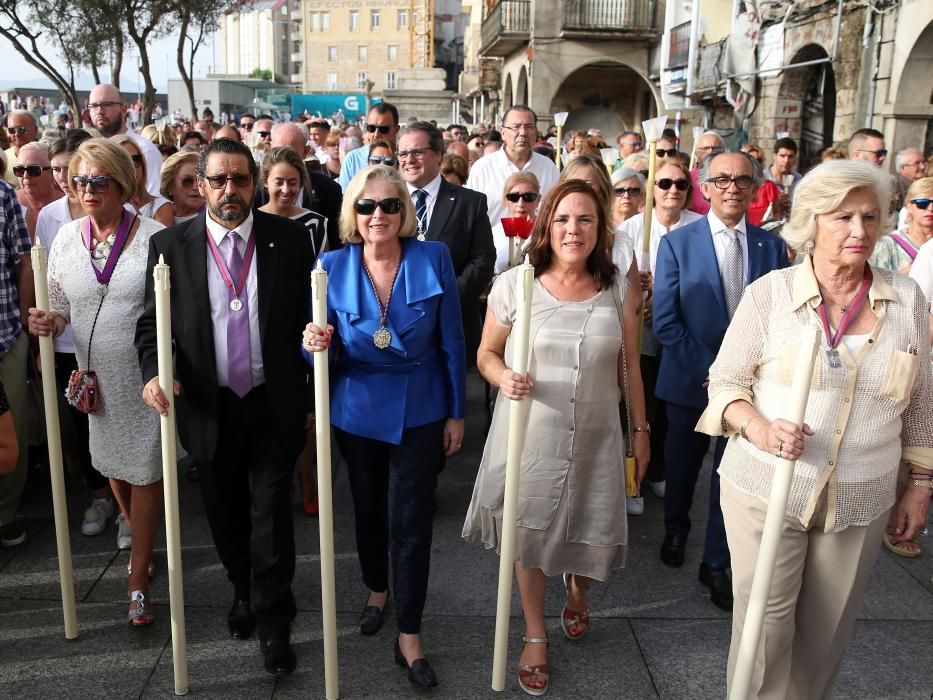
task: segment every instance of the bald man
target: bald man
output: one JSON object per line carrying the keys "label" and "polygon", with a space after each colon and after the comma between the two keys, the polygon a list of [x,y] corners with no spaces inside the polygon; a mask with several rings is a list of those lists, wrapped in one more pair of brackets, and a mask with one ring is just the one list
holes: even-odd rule
{"label": "bald man", "polygon": [[455,154],[463,158],[465,162],[469,163],[471,162],[469,149],[466,143],[459,141],[455,141],[447,145],[446,152]]}
{"label": "bald man", "polygon": [[710,211],[709,201],[703,196],[698,178],[698,173],[703,163],[711,156],[724,151],[726,146],[725,142],[719,134],[713,131],[706,131],[698,138],[694,148],[696,155],[696,166],[691,172],[691,176],[693,187],[692,201],[688,207],[689,210],[704,216]]}
{"label": "bald man", "polygon": [[20,149],[27,144],[34,142],[38,139],[38,125],[34,116],[31,112],[24,110],[14,110],[9,115],[7,121],[7,130],[11,145],[5,152],[7,164],[5,179],[15,190],[21,186],[19,180],[13,173],[13,168],[17,166]]}

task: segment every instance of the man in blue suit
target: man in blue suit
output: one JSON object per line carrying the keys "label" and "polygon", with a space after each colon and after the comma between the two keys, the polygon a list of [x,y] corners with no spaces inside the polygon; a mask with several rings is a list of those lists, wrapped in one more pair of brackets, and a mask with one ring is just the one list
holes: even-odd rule
{"label": "man in blue suit", "polygon": [[[660,240],[655,273],[653,330],[663,349],[655,394],[666,403],[669,425],[665,446],[667,483],[665,498],[665,537],[659,555],[667,566],[678,567],[683,564],[685,547],[691,525],[689,513],[699,472],[709,445],[709,437],[693,430],[707,404],[708,371],[718,352],[726,330],[745,287],[768,272],[788,265],[787,251],[781,238],[748,224],[745,214],[763,178],[759,163],[743,152],[724,152],[706,159],[699,174],[700,188],[712,207],[706,217],[673,231]],[[731,611],[733,598],[728,571],[730,560],[719,499],[718,466],[726,444],[722,438],[717,444],[711,483],[705,548],[699,574],[700,581],[710,589],[712,602],[721,609]]]}

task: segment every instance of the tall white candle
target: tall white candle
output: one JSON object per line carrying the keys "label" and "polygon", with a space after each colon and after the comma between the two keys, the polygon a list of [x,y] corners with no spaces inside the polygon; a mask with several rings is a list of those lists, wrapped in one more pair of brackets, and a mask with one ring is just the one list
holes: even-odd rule
{"label": "tall white candle", "polygon": [[[42,385],[47,431],[47,441],[53,501],[53,508],[65,634],[67,640],[78,637],[73,571],[68,522],[67,499],[65,488],[58,406],[58,390],[54,371],[55,363],[53,340],[51,336],[39,336],[40,359],[43,370]],[[49,301],[47,271],[47,249],[37,237],[31,251],[37,309],[49,314]],[[21,445],[20,449],[25,450],[27,445]]]}
{"label": "tall white candle", "polygon": [[[331,440],[329,400],[329,368],[327,351],[321,351],[314,364],[314,385],[319,517],[320,558],[325,677],[325,695],[328,700],[336,700],[339,696],[335,587],[335,569],[333,527]],[[327,327],[327,273],[319,261],[311,276],[312,298],[312,322],[323,329]]]}
{"label": "tall white candle", "polygon": [[184,695],[188,693],[188,677],[180,532],[177,472],[175,398],[173,389],[174,377],[172,354],[171,301],[170,269],[160,254],[159,262],[153,269],[156,318],[159,384],[168,401],[168,413],[160,418],[162,453],[164,501],[171,623],[175,695]]}
{"label": "tall white candle", "polygon": [[[492,690],[501,691],[505,689],[513,571],[515,557],[520,470],[525,434],[525,419],[530,398],[526,397],[523,401],[510,401],[502,530],[500,550],[499,578],[492,682]],[[517,282],[517,306],[516,319],[511,331],[512,351],[511,370],[523,376],[528,372],[530,323],[534,275],[534,268],[526,258],[525,263],[520,266]]]}

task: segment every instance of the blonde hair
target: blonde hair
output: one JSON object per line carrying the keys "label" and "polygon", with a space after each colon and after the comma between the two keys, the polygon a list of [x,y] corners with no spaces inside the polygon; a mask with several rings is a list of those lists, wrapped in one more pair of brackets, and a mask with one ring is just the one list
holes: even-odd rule
{"label": "blonde hair", "polygon": [[[933,198],[933,177],[923,177],[913,182],[909,187],[904,198],[905,206],[911,199],[929,198]],[[912,215],[908,208],[906,218],[907,223],[912,223]]]}
{"label": "blonde hair", "polygon": [[78,174],[81,163],[98,168],[111,178],[120,189],[123,203],[131,201],[145,192],[142,185],[137,181],[134,164],[128,152],[121,146],[110,139],[100,138],[92,138],[82,143],[74,154],[69,164],[68,174],[69,178],[68,183],[73,197],[78,199],[78,194],[74,189],[72,178]]}
{"label": "blonde hair", "polygon": [[161,130],[158,129],[154,123],[144,126],[140,133],[141,137],[157,145],[177,145],[177,140],[173,129],[167,127]]}
{"label": "blonde hair", "polygon": [[[140,184],[138,193],[133,199],[139,198],[151,201],[153,198],[146,189],[146,184],[148,180],[147,165],[145,155],[141,146],[132,138],[125,134],[117,134],[109,139],[114,143],[122,147],[126,145],[130,145],[136,150],[139,157],[139,180]],[[130,155],[135,168],[135,162]]]}
{"label": "blonde hair", "polygon": [[505,197],[513,188],[519,184],[526,184],[534,189],[534,191],[540,195],[540,185],[536,176],[529,171],[520,171],[514,173],[507,178],[503,187],[502,202],[506,201]]}
{"label": "blonde hair", "polygon": [[160,192],[162,196],[173,202],[173,196],[172,191],[178,170],[185,162],[190,162],[196,166],[198,159],[198,153],[181,151],[171,155],[166,159],[161,168],[160,173]]}
{"label": "blonde hair", "polygon": [[888,174],[868,162],[851,160],[828,160],[810,170],[797,185],[794,192],[790,218],[782,232],[782,237],[796,250],[802,250],[814,241],[817,231],[817,216],[837,210],[844,200],[855,190],[870,189],[876,199],[880,215],[882,230],[886,227],[894,190],[894,179]]}
{"label": "blonde hair", "polygon": [[623,166],[638,171],[648,169],[648,157],[646,153],[642,152],[636,152],[628,155],[623,161]]}
{"label": "blonde hair", "polygon": [[399,238],[412,237],[416,235],[416,215],[407,186],[397,170],[384,165],[375,165],[367,167],[356,174],[346,188],[341,209],[339,230],[341,240],[346,243],[362,243],[363,239],[356,225],[356,215],[354,204],[361,197],[370,181],[381,180],[390,183],[396,191],[395,196],[400,199],[402,205]]}

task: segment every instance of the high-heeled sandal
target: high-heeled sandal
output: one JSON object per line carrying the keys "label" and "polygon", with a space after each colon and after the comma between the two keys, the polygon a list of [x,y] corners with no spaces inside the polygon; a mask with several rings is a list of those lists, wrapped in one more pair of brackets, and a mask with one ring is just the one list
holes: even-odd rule
{"label": "high-heeled sandal", "polygon": [[[544,695],[547,691],[549,683],[549,663],[534,665],[520,663],[518,665],[518,672],[519,686],[526,694],[537,697]],[[522,636],[523,647],[530,643],[543,643],[549,647],[549,640],[546,638],[531,638]],[[536,687],[528,684],[533,680],[537,678],[543,678],[544,684],[540,687]]]}
{"label": "high-heeled sandal", "polygon": [[136,626],[146,626],[154,623],[154,612],[150,605],[147,593],[141,590],[135,590],[130,595],[130,599],[131,603],[135,603],[135,607],[128,612],[128,620],[131,625]]}
{"label": "high-heeled sandal", "polygon": [[[566,637],[572,641],[578,641],[585,635],[588,630],[590,622],[590,612],[589,608],[583,611],[577,611],[569,609],[566,604],[561,613],[561,627]],[[572,574],[564,573],[563,578],[568,597],[570,596],[571,590],[571,578]],[[571,628],[575,626],[578,631],[575,635],[571,632]]]}

